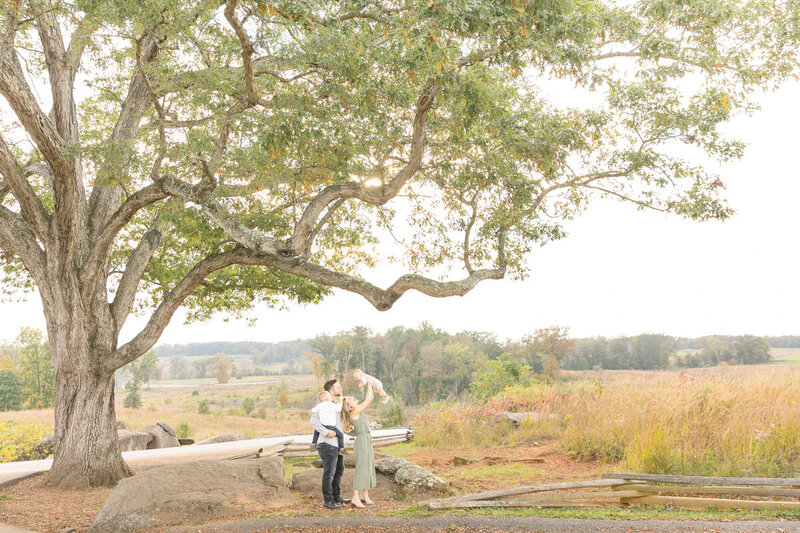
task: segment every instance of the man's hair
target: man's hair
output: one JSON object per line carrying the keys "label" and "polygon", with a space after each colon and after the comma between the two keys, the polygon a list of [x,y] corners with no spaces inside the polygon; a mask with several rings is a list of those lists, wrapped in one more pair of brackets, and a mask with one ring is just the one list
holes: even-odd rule
{"label": "man's hair", "polygon": [[327,400],[331,398],[331,395],[329,391],[325,390],[319,392],[317,397],[320,402],[325,401],[329,401]]}
{"label": "man's hair", "polygon": [[330,391],[334,384],[336,384],[338,380],[336,379],[332,379],[328,381],[323,385],[324,390],[330,392]]}
{"label": "man's hair", "polygon": [[358,372],[362,373],[363,375],[363,371],[359,368],[354,368],[353,371],[353,373]]}

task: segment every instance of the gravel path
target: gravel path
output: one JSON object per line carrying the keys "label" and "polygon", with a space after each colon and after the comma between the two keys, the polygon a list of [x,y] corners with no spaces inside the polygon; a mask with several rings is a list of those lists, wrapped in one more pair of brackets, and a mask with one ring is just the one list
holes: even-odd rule
{"label": "gravel path", "polygon": [[160,531],[171,533],[249,532],[276,531],[295,533],[329,532],[378,533],[418,532],[422,533],[434,531],[459,532],[559,532],[584,533],[683,532],[690,533],[712,532],[716,533],[739,532],[800,532],[800,522],[786,521],[736,521],[732,522],[690,521],[666,521],[652,520],[630,521],[549,518],[491,517],[462,517],[443,516],[424,518],[347,517],[281,518],[221,522],[206,525],[171,527]]}

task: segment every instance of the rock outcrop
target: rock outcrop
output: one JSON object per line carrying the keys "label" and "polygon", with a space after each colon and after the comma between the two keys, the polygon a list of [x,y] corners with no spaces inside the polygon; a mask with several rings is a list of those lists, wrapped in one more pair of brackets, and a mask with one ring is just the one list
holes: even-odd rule
{"label": "rock outcrop", "polygon": [[150,443],[153,439],[153,435],[149,432],[143,431],[121,429],[117,431],[121,451],[131,451],[148,449]]}
{"label": "rock outcrop", "polygon": [[443,495],[448,495],[454,492],[452,487],[443,480],[428,470],[414,464],[410,464],[400,467],[395,474],[395,482],[402,487],[407,492],[431,492]]}
{"label": "rock outcrop", "polygon": [[195,445],[200,445],[217,443],[237,441],[242,439],[242,435],[231,433],[227,433],[209,438],[195,443]]}
{"label": "rock outcrop", "polygon": [[174,429],[164,422],[158,422],[154,425],[148,427],[143,430],[153,436],[148,444],[146,449],[155,449],[181,446],[177,438]]}
{"label": "rock outcrop", "polygon": [[90,533],[103,533],[111,531],[125,533],[188,521],[216,519],[251,512],[272,512],[295,504],[295,498],[285,485],[282,457],[272,457],[232,460],[208,460],[175,464],[152,468],[119,482],[90,528]]}

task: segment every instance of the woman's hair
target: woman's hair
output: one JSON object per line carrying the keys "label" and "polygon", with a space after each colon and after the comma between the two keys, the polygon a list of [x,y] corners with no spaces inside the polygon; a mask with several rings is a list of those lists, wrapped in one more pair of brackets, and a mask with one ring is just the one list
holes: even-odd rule
{"label": "woman's hair", "polygon": [[352,432],[354,428],[350,416],[350,408],[348,404],[348,399],[351,397],[345,397],[342,401],[342,427],[345,432]]}

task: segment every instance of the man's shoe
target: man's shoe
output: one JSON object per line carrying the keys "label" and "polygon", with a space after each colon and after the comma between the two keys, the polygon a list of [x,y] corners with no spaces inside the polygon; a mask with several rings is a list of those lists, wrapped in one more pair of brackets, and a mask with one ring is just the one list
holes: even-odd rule
{"label": "man's shoe", "polygon": [[385,404],[389,402],[390,396],[386,395],[382,397],[381,402],[381,403]]}
{"label": "man's shoe", "polygon": [[336,504],[347,505],[351,503],[351,501],[350,499],[346,499],[340,498],[336,500]]}
{"label": "man's shoe", "polygon": [[332,510],[341,509],[341,505],[336,504],[338,503],[330,502],[325,502],[324,506],[327,508]]}

